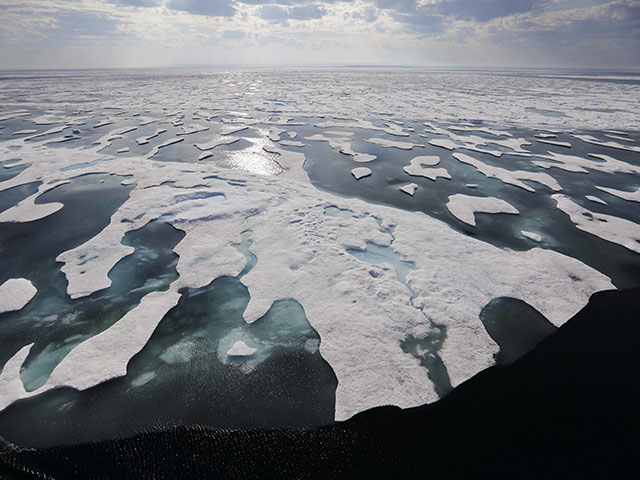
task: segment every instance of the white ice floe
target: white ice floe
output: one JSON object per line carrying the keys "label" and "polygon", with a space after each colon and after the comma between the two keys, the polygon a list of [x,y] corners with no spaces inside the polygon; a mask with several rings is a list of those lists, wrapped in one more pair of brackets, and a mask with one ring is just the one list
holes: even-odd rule
{"label": "white ice floe", "polygon": [[427,142],[431,145],[449,150],[453,150],[457,148],[463,147],[463,145],[456,143],[449,139],[438,138],[432,139]]}
{"label": "white ice floe", "polygon": [[540,242],[542,241],[542,237],[540,235],[536,233],[523,230],[521,230],[521,234],[525,237],[530,239],[536,242]]}
{"label": "white ice floe", "polygon": [[270,140],[275,142],[279,142],[281,134],[285,133],[286,131],[287,130],[276,127],[272,127],[274,128],[271,128],[267,136]]}
{"label": "white ice floe", "polygon": [[552,160],[552,162],[536,160],[532,160],[533,164],[546,169],[557,168],[571,172],[578,173],[588,173],[588,170],[594,170],[612,174],[617,172],[624,173],[640,173],[640,166],[636,166],[604,154],[590,154],[588,156],[596,160],[571,155],[561,154],[554,152],[549,152],[545,155],[538,155],[539,157]]}
{"label": "white ice floe", "polygon": [[146,158],[149,159],[153,158],[159,151],[161,149],[169,146],[183,141],[185,137],[173,137],[175,138],[171,138],[156,146],[146,155]]}
{"label": "white ice floe", "polygon": [[419,176],[427,178],[434,181],[440,177],[448,179],[452,179],[446,168],[431,168],[432,166],[437,165],[440,161],[440,157],[436,156],[417,156],[412,159],[410,164],[402,168],[408,174],[412,176]]}
{"label": "white ice floe", "polygon": [[235,342],[231,348],[226,352],[227,356],[234,357],[247,357],[253,355],[258,349],[247,346],[244,341],[239,340]]}
{"label": "white ice floe", "polygon": [[0,314],[7,312],[16,311],[21,309],[34,297],[37,292],[37,290],[29,280],[22,278],[14,278],[6,281],[0,286]]}
{"label": "white ice floe", "polygon": [[636,152],[640,152],[640,146],[626,145],[615,142],[609,141],[603,141],[596,138],[590,135],[580,135],[574,134],[573,136],[583,141],[584,142],[615,149],[626,150]]}
{"label": "white ice floe", "polygon": [[502,136],[510,137],[514,136],[510,132],[503,130],[498,130],[487,127],[473,126],[469,126],[451,125],[446,128],[452,131],[460,131],[464,132],[473,131],[477,131],[489,134],[497,137]]}
{"label": "white ice floe", "polygon": [[380,131],[395,136],[406,137],[410,134],[407,132],[397,124],[392,124],[388,123],[381,127],[376,125],[372,121],[362,120],[350,119],[345,121],[327,121],[316,124],[315,126],[319,128],[352,128],[365,129],[371,131]]}
{"label": "white ice floe", "polygon": [[365,177],[370,176],[372,172],[370,168],[364,167],[358,167],[351,170],[351,174],[358,180]]}
{"label": "white ice floe", "polygon": [[38,130],[36,129],[24,129],[22,130],[16,131],[12,133],[12,136],[25,135],[36,133],[37,133]]}
{"label": "white ice floe", "polygon": [[477,170],[488,178],[495,178],[507,184],[513,185],[531,192],[536,190],[522,181],[524,180],[532,181],[546,186],[554,191],[559,191],[563,189],[558,182],[551,176],[544,172],[535,172],[520,170],[514,171],[492,166],[463,153],[453,153],[452,156],[461,162],[467,164],[474,166]]}
{"label": "white ice floe", "polygon": [[625,219],[613,216],[590,211],[573,202],[568,196],[560,194],[556,194],[552,196],[556,201],[558,210],[559,209],[568,215],[577,228],[608,241],[615,243],[635,252],[640,253],[640,225]]}
{"label": "white ice floe", "polygon": [[167,130],[163,128],[159,128],[152,134],[148,136],[144,136],[136,138],[136,141],[138,145],[143,145],[148,143],[151,139],[156,137],[163,133],[165,133]]}
{"label": "white ice floe", "polygon": [[604,205],[608,205],[606,201],[603,200],[598,197],[591,195],[586,195],[585,198],[596,203],[598,203]]}
{"label": "white ice floe", "polygon": [[605,133],[605,137],[610,138],[615,140],[624,141],[632,143],[636,142],[632,139],[626,136],[622,136],[618,134],[615,134]]}
{"label": "white ice floe", "polygon": [[24,141],[29,141],[45,136],[51,135],[62,132],[63,131],[68,128],[69,128],[69,125],[61,125],[63,126],[54,127],[43,132],[37,133],[21,139]]}
{"label": "white ice floe", "polygon": [[401,187],[400,188],[401,191],[411,196],[413,196],[415,192],[415,191],[418,187],[418,185],[414,183],[410,183]]}
{"label": "white ice floe", "polygon": [[353,135],[351,132],[333,131],[327,131],[322,134],[315,134],[305,138],[305,140],[314,141],[324,141],[329,143],[330,147],[337,150],[341,153],[352,156],[354,161],[361,163],[366,163],[374,160],[378,157],[374,155],[364,153],[356,152],[352,149],[351,143]]}
{"label": "white ice floe", "polygon": [[176,132],[176,135],[180,136],[184,136],[206,131],[210,128],[209,127],[202,125],[194,123],[181,127],[180,131]]}
{"label": "white ice floe", "polygon": [[204,143],[199,143],[194,145],[200,150],[211,150],[219,146],[232,144],[240,140],[240,137],[237,137],[226,135],[222,136],[217,136],[213,138],[210,142]]}
{"label": "white ice floe", "polygon": [[450,213],[461,221],[475,227],[476,225],[475,213],[481,213],[496,214],[496,213],[519,214],[518,210],[506,201],[495,197],[484,197],[472,196],[461,194],[456,194],[449,197],[446,206]]}
{"label": "white ice floe", "polygon": [[538,138],[540,139],[537,139],[537,142],[551,145],[563,147],[567,148],[571,148],[573,146],[568,142],[557,141],[545,139]]}
{"label": "white ice floe", "polygon": [[5,222],[20,223],[29,222],[41,219],[53,214],[63,208],[63,204],[59,202],[43,203],[35,203],[35,200],[44,193],[63,184],[69,183],[68,179],[63,181],[55,182],[51,184],[44,184],[40,185],[37,192],[21,201],[17,204],[0,213],[0,222]]}
{"label": "white ice floe", "polygon": [[609,194],[628,201],[640,202],[640,187],[636,190],[631,192],[612,188],[599,186],[595,187],[600,190]]}
{"label": "white ice floe", "polygon": [[219,134],[224,135],[231,135],[248,129],[249,127],[246,125],[232,125],[228,126],[224,126]]}
{"label": "white ice floe", "polygon": [[425,145],[408,142],[394,141],[386,139],[380,138],[369,138],[364,141],[378,145],[382,147],[391,148],[396,148],[404,150],[410,150],[416,147],[424,148]]}
{"label": "white ice floe", "polygon": [[282,140],[278,143],[282,146],[296,147],[299,148],[305,147],[305,144],[301,142],[297,141],[286,140]]}

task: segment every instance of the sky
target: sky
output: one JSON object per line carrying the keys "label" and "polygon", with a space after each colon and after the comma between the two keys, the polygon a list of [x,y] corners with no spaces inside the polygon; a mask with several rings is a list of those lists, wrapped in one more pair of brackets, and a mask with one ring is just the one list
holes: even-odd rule
{"label": "sky", "polygon": [[254,65],[265,66],[330,65],[373,65],[435,67],[553,68],[640,69],[640,0],[231,0],[0,0],[0,69],[157,67]]}

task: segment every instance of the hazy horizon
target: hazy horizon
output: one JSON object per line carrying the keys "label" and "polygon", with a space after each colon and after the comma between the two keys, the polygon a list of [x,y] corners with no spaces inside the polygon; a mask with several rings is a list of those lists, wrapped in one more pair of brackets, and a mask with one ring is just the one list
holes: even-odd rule
{"label": "hazy horizon", "polygon": [[229,67],[241,66],[274,67],[324,66],[445,68],[634,70],[640,65],[640,0],[318,0],[47,0],[0,0],[0,69],[83,69],[106,68]]}

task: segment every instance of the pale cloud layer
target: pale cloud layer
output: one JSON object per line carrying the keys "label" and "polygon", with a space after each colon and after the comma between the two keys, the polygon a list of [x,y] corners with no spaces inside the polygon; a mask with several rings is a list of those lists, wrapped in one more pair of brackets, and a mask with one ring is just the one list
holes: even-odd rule
{"label": "pale cloud layer", "polygon": [[236,0],[0,0],[0,69],[27,68],[138,67],[206,65],[369,65],[598,68],[607,69],[636,69],[640,67],[640,0]]}

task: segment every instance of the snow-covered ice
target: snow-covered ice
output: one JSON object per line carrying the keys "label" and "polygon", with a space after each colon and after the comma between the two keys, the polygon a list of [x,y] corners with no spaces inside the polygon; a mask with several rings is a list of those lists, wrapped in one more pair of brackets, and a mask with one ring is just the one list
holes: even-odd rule
{"label": "snow-covered ice", "polygon": [[476,222],[475,213],[481,213],[494,214],[498,213],[519,214],[518,210],[506,201],[495,197],[482,197],[459,194],[450,196],[446,206],[450,213],[461,221],[472,226],[476,226]]}
{"label": "snow-covered ice", "polygon": [[22,278],[6,280],[0,287],[0,313],[20,310],[34,297],[37,292],[37,290],[29,280]]}
{"label": "snow-covered ice", "polygon": [[351,174],[358,180],[365,177],[370,176],[372,172],[370,168],[364,167],[357,167],[351,170]]}

